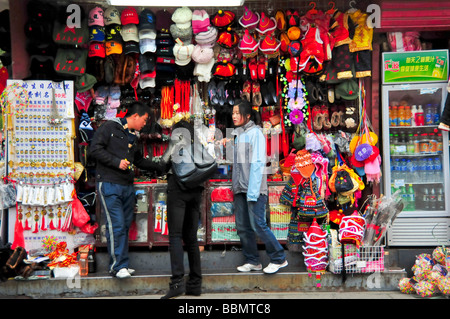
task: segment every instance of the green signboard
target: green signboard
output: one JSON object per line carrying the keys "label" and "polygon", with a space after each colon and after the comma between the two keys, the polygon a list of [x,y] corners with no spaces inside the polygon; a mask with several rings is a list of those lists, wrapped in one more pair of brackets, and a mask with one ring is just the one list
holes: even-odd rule
{"label": "green signboard", "polygon": [[422,82],[437,82],[448,81],[448,50],[428,50],[424,51],[392,52],[383,53],[383,63],[382,68],[383,80],[383,84],[413,83]]}

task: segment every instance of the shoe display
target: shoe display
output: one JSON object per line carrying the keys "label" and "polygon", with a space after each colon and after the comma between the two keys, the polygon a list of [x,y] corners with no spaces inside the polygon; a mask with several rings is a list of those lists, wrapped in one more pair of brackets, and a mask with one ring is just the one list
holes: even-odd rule
{"label": "shoe display", "polygon": [[118,279],[130,278],[131,276],[131,274],[129,273],[127,268],[123,268],[121,269],[116,273],[115,277],[120,278]]}
{"label": "shoe display", "polygon": [[271,263],[270,262],[268,266],[263,269],[263,272],[267,274],[271,274],[275,273],[280,269],[285,267],[289,264],[288,263],[286,259],[284,262],[280,264]]}
{"label": "shoe display", "polygon": [[260,264],[256,265],[248,263],[245,264],[236,268],[240,272],[244,272],[257,271],[262,270],[262,265]]}

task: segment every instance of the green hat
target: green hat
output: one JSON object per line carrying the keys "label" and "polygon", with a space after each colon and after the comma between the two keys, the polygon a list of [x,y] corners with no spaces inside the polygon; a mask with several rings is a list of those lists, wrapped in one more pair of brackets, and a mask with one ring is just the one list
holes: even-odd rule
{"label": "green hat", "polygon": [[349,100],[353,100],[358,98],[359,94],[359,88],[358,84],[355,80],[351,79],[348,79],[337,85],[336,86],[335,90],[335,94],[339,95],[342,99]]}
{"label": "green hat", "polygon": [[97,81],[95,77],[92,75],[86,73],[79,77],[78,78],[75,84],[75,85],[77,92],[81,93],[86,91],[90,89],[95,85]]}

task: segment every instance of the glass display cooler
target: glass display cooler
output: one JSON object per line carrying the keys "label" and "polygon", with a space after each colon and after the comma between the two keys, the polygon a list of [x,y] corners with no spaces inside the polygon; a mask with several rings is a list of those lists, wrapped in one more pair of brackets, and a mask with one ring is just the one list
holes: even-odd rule
{"label": "glass display cooler", "polygon": [[[162,183],[139,182],[134,184],[137,198],[133,222],[130,229],[129,240],[130,247],[135,246],[148,246],[150,249],[154,246],[165,246],[169,245],[169,241],[167,219],[167,183]],[[205,210],[204,197],[203,195],[200,212],[198,235],[199,244],[203,246],[206,242],[206,217]],[[97,239],[97,245],[106,246],[106,222],[104,214],[101,213],[100,204],[98,204],[97,211],[100,215],[100,226],[97,232],[96,241]]]}
{"label": "glass display cooler", "polygon": [[383,53],[382,119],[383,159],[383,192],[387,197],[399,190],[404,200],[404,209],[390,227],[388,234],[388,245],[393,246],[431,246],[449,243],[449,225],[450,207],[449,160],[448,132],[439,130],[438,127],[447,96],[448,64],[448,49],[438,51],[426,51]]}
{"label": "glass display cooler", "polygon": [[[205,192],[208,231],[207,234],[207,240],[208,244],[230,243],[241,243],[237,234],[234,209],[233,204],[233,195],[231,187],[231,182],[210,182]],[[291,213],[290,208],[279,203],[279,198],[284,187],[284,182],[268,182],[268,204],[266,207],[266,217],[272,231],[278,240],[282,243],[286,242]]]}

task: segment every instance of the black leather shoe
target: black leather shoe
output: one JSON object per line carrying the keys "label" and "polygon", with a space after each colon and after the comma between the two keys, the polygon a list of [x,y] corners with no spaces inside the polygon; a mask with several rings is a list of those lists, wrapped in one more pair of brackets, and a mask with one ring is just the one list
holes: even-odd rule
{"label": "black leather shoe", "polygon": [[175,298],[185,293],[185,288],[184,283],[180,282],[176,283],[170,284],[170,288],[166,295],[160,298],[162,299],[168,299]]}

